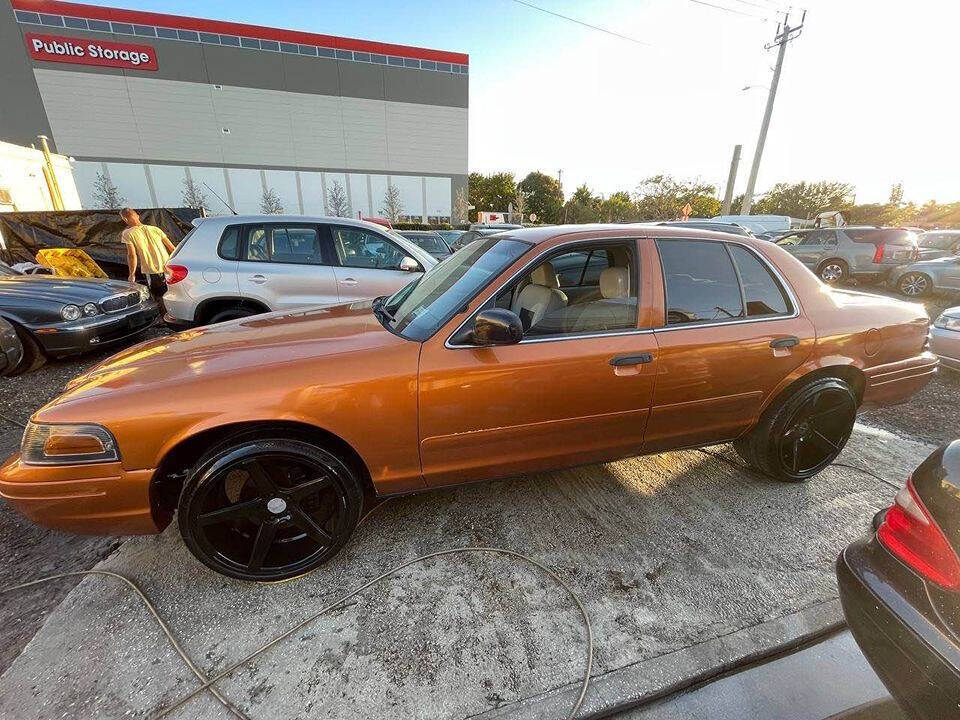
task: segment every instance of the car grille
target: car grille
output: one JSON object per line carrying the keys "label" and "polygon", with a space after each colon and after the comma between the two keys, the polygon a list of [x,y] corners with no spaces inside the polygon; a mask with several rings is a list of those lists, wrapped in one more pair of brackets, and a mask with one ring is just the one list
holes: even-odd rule
{"label": "car grille", "polygon": [[109,297],[99,303],[101,310],[106,313],[115,312],[136,306],[140,303],[140,293],[136,291],[128,293]]}

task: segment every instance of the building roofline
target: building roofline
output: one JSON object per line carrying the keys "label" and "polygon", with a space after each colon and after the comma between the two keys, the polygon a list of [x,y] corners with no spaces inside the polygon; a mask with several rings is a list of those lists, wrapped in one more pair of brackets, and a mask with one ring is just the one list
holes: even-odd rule
{"label": "building roofline", "polygon": [[166,27],[170,28],[239,36],[309,45],[316,45],[337,49],[376,53],[465,65],[469,65],[469,55],[462,53],[372,41],[253,25],[152,12],[139,11],[52,0],[11,0],[11,5],[15,10],[100,20]]}

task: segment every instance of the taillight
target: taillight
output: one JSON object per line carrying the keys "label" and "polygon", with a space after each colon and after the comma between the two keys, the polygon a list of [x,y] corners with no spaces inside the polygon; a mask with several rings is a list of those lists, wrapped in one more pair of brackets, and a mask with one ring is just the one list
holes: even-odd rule
{"label": "taillight", "polygon": [[186,278],[188,274],[188,270],[185,266],[175,265],[167,265],[165,272],[166,281],[168,285],[174,284],[181,281]]}
{"label": "taillight", "polygon": [[877,532],[877,538],[894,555],[923,577],[950,590],[960,590],[960,560],[941,530],[923,505],[914,488],[912,480],[908,480],[906,487],[897,493],[894,505],[890,508]]}
{"label": "taillight", "polygon": [[873,258],[873,263],[879,263],[883,261],[885,248],[884,244],[880,243],[876,245],[875,254]]}

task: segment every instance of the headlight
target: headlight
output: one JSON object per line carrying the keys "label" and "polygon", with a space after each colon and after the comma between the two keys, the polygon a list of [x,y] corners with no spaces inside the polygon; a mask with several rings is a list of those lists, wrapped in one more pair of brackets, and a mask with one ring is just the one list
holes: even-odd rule
{"label": "headlight", "polygon": [[945,314],[940,314],[934,322],[934,327],[947,330],[960,331],[960,317],[949,316]]}
{"label": "headlight", "polygon": [[88,303],[83,306],[83,314],[88,317],[98,315],[99,311],[98,307],[93,303]]}
{"label": "headlight", "polygon": [[140,301],[143,302],[150,298],[150,293],[148,288],[144,286],[141,286],[138,288],[140,296]]}
{"label": "headlight", "polygon": [[69,304],[62,307],[60,313],[64,320],[71,321],[78,319],[81,315],[81,309],[77,305]]}
{"label": "headlight", "polygon": [[37,424],[29,422],[24,432],[21,445],[21,461],[27,464],[49,465],[89,463],[115,461],[119,459],[116,441],[108,430],[98,425],[90,424]]}

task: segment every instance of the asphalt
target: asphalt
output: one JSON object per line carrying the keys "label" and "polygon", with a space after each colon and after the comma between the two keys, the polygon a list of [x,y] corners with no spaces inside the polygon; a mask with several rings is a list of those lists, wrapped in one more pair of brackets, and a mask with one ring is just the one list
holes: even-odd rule
{"label": "asphalt", "polygon": [[[733,663],[834,624],[841,618],[832,564],[841,548],[867,531],[873,512],[889,504],[898,487],[931,447],[859,425],[840,461],[869,468],[883,478],[836,466],[806,484],[778,484],[698,451],[683,451],[394,499],[376,510],[338,557],[311,575],[279,585],[251,585],[216,576],[190,557],[173,526],[160,536],[128,539],[97,567],[124,573],[138,581],[205,672],[213,674],[325,604],[397,564],[432,551],[465,546],[495,546],[525,552],[556,571],[580,596],[591,618],[596,645],[593,678],[583,714],[604,713],[690,680],[707,669]],[[562,717],[577,693],[585,662],[585,634],[579,612],[566,595],[540,572],[503,557],[468,555],[441,558],[405,570],[295,634],[220,684],[226,695],[253,718]],[[198,685],[133,596],[108,578],[88,578],[70,592],[0,678],[0,717],[145,717]],[[210,697],[200,697],[173,715],[182,718],[227,717]],[[733,459],[729,446],[712,449]]]}

